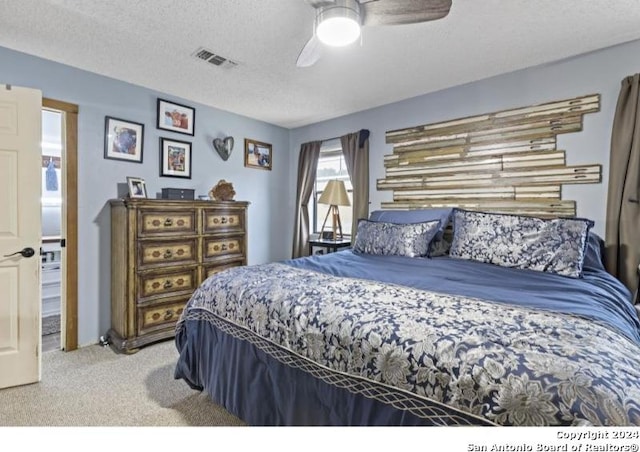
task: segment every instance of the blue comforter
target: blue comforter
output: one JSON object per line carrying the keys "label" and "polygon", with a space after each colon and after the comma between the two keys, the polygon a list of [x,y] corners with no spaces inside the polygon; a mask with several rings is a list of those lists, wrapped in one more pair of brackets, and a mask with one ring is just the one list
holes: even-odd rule
{"label": "blue comforter", "polygon": [[528,307],[562,312],[586,317],[616,330],[640,345],[640,321],[631,302],[631,295],[625,286],[599,266],[585,266],[583,278],[577,279],[538,271],[508,268],[466,260],[447,257],[429,258],[411,258],[396,256],[379,256],[353,253],[350,249],[335,253],[285,261],[288,265],[334,275],[388,282],[440,293],[467,296]]}
{"label": "blue comforter", "polygon": [[[292,424],[311,408],[299,399],[321,401],[334,388],[359,397],[357,403],[330,403],[319,422],[331,422],[333,412],[347,407],[338,424],[382,422],[378,414],[407,413],[429,425],[491,424],[513,425],[640,425],[640,327],[627,289],[599,266],[588,266],[580,279],[443,257],[427,259],[364,255],[343,251],[337,253],[259,265],[232,268],[208,278],[192,295],[176,327],[176,342],[180,355],[175,374],[195,388],[204,389],[231,411],[256,424]],[[369,399],[386,407],[360,416]]]}

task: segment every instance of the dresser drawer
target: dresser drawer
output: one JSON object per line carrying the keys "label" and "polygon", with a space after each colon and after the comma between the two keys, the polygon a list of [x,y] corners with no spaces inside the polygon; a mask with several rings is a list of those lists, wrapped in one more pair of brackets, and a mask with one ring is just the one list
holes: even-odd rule
{"label": "dresser drawer", "polygon": [[197,234],[197,218],[195,209],[155,210],[157,209],[140,209],[138,212],[138,236],[143,237],[150,236]]}
{"label": "dresser drawer", "polygon": [[217,208],[211,208],[209,209],[203,209],[203,228],[205,233],[228,232],[245,232],[245,217],[244,210]]}
{"label": "dresser drawer", "polygon": [[203,244],[203,260],[217,260],[225,258],[233,258],[245,255],[244,244],[244,235],[238,235],[236,236],[229,236],[221,238],[217,238],[209,237],[204,239]]}
{"label": "dresser drawer", "polygon": [[140,305],[137,309],[138,325],[137,324],[138,334],[145,334],[157,330],[173,328],[183,312],[184,308],[190,297],[186,297],[160,303],[155,303],[145,306]]}
{"label": "dresser drawer", "polygon": [[197,263],[197,238],[192,239],[159,241],[141,241],[137,244],[139,248],[138,257],[139,268],[141,269],[158,266],[162,266],[180,264],[193,264]]}
{"label": "dresser drawer", "polygon": [[220,272],[229,268],[236,267],[244,265],[244,260],[238,260],[238,261],[227,263],[220,265],[211,265],[203,266],[202,271],[202,279],[203,281],[209,277]]}
{"label": "dresser drawer", "polygon": [[176,270],[155,271],[145,272],[138,275],[138,296],[137,303],[146,302],[150,297],[159,297],[186,293],[191,294],[197,288],[198,274],[198,267],[181,267]]}

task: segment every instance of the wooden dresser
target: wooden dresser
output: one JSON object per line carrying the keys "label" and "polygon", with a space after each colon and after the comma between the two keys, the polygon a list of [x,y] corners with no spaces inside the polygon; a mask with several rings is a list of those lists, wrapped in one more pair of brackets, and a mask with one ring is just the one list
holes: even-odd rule
{"label": "wooden dresser", "polygon": [[111,327],[107,334],[107,340],[118,351],[128,353],[134,352],[142,346],[174,336],[175,325],[186,303],[199,284],[209,276],[230,267],[247,265],[247,238],[246,223],[248,202],[228,202],[152,199],[118,199],[110,201],[111,211]]}

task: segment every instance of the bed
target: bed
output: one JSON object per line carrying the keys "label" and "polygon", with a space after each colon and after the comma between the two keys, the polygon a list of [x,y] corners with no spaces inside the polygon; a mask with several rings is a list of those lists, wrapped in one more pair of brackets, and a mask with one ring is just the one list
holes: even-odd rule
{"label": "bed", "polygon": [[179,356],[174,375],[251,425],[535,425],[598,425],[617,426],[640,425],[640,324],[628,290],[603,268],[601,238],[591,231],[593,223],[583,219],[542,219],[450,209],[429,209],[415,213],[375,211],[369,219],[361,220],[353,248],[329,254],[229,269],[207,278],[191,297],[176,327],[175,341]]}

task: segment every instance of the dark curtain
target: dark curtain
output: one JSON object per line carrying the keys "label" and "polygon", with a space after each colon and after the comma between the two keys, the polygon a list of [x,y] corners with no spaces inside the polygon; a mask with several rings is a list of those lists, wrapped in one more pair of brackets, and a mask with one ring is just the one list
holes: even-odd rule
{"label": "dark curtain", "polygon": [[299,159],[298,167],[297,190],[295,209],[294,233],[293,238],[292,258],[302,257],[308,255],[308,245],[310,226],[308,207],[308,203],[312,194],[315,180],[317,167],[320,153],[321,140],[302,144]]}
{"label": "dark curtain", "polygon": [[353,188],[352,218],[351,233],[352,240],[354,240],[356,233],[358,220],[362,218],[368,218],[369,210],[369,138],[370,132],[364,128],[358,132],[345,135],[340,138],[348,172]]}
{"label": "dark curtain", "polygon": [[606,227],[606,247],[605,262],[607,270],[627,286],[634,293],[638,287],[638,265],[640,261],[640,99],[640,73],[625,78],[622,82],[612,129]]}

